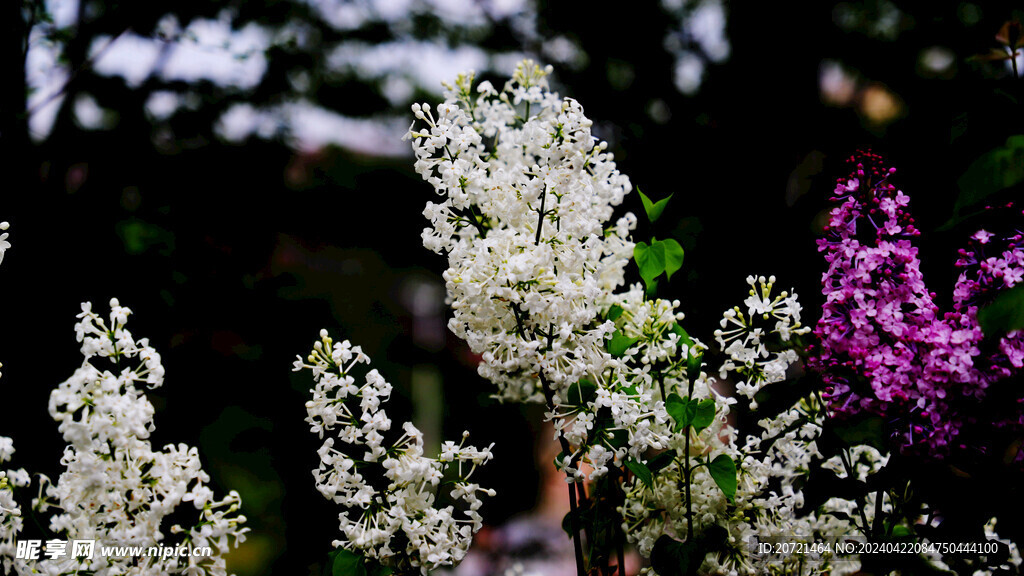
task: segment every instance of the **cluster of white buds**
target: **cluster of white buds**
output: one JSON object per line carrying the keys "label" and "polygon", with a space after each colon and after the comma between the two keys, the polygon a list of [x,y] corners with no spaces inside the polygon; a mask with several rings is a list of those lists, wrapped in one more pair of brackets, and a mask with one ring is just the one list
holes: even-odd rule
{"label": "cluster of white buds", "polygon": [[[496,492],[469,481],[474,471],[493,457],[490,448],[479,449],[465,444],[468,431],[460,444],[445,442],[437,459],[423,456],[423,434],[409,421],[401,425],[401,434],[392,430],[392,422],[381,405],[389,400],[392,387],[375,369],[367,371],[359,384],[352,372],[371,361],[358,346],[352,346],[349,341],[335,342],[324,329],[307,359],[297,358],[293,370],[311,370],[315,384],[306,407],[311,431],[325,440],[318,452],[321,461],[313,473],[318,489],[325,498],[343,506],[339,524],[344,537],[333,546],[361,553],[401,573],[417,567],[423,572],[459,563],[468,551],[473,535],[482,527],[480,494],[493,496]],[[446,475],[447,500],[459,504],[439,508],[434,505]]]}
{"label": "cluster of white buds", "polygon": [[[236,491],[218,500],[206,485],[210,477],[203,471],[196,449],[183,444],[154,451],[148,439],[154,429],[153,408],[139,385],[152,389],[162,385],[164,373],[159,354],[144,339],[136,340],[125,327],[131,311],[112,299],[109,324],[91,310],[91,305],[84,302],[75,328],[84,358],[83,366],[51,393],[49,411],[68,445],[60,462],[66,467],[55,484],[41,476],[40,496],[32,501],[34,509],[43,514],[53,507],[48,528],[53,535],[67,540],[93,540],[100,547],[120,546],[143,547],[165,546],[210,547],[210,556],[167,557],[163,556],[118,557],[99,554],[35,559],[15,558],[15,539],[24,527],[21,512],[9,487],[25,487],[30,481],[25,471],[8,471],[0,481],[0,550],[6,573],[20,575],[77,573],[158,575],[167,574],[222,576],[227,574],[223,555],[245,539],[244,516],[239,515],[240,497]],[[169,544],[162,523],[185,502],[197,510],[195,525],[167,527],[175,542]],[[14,451],[8,439],[0,439],[0,463]]]}

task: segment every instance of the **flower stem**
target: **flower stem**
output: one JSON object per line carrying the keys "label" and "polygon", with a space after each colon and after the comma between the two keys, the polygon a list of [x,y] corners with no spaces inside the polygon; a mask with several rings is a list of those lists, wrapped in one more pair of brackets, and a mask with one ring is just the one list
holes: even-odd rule
{"label": "flower stem", "polygon": [[[577,511],[577,488],[571,480],[568,484],[570,510],[570,527],[572,535],[577,572],[577,576],[585,576],[582,544],[579,534],[580,529]],[[553,391],[543,373],[540,373],[540,380],[548,408],[553,412],[556,408]],[[558,440],[563,454],[567,455],[571,454],[571,448],[561,432],[557,431]],[[567,479],[572,480],[571,473],[567,472]]]}
{"label": "flower stem", "polygon": [[543,223],[545,212],[546,191],[542,191],[540,208],[538,212],[538,221],[535,241],[535,245],[539,245],[541,238]]}
{"label": "flower stem", "polygon": [[690,463],[690,426],[685,426],[684,468],[685,495],[686,509],[687,531],[687,542],[691,542],[693,537],[692,505],[691,498],[691,473],[692,469]]}
{"label": "flower stem", "polygon": [[[692,469],[690,459],[690,450],[691,430],[688,424],[684,430],[685,434],[684,455],[684,470],[685,492],[686,509],[687,531],[687,543],[691,542],[693,537],[692,501],[691,498],[691,477]],[[692,378],[687,378],[687,398],[692,400],[693,390],[693,383]]]}

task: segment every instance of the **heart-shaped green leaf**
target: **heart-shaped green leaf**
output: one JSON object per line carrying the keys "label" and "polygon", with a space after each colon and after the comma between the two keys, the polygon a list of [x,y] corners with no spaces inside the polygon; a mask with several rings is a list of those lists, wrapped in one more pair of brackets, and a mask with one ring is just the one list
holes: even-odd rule
{"label": "heart-shaped green leaf", "polygon": [[658,220],[662,214],[669,200],[674,196],[671,193],[668,197],[656,202],[652,202],[638,187],[638,192],[640,196],[646,213],[650,221],[654,222]]}
{"label": "heart-shaped green leaf", "polygon": [[733,460],[727,455],[721,454],[708,464],[708,470],[714,480],[730,502],[734,500],[737,487],[737,469]]}
{"label": "heart-shaped green leaf", "polygon": [[640,242],[635,245],[634,252],[634,258],[638,266],[641,277],[646,285],[650,286],[654,279],[665,271],[665,259],[664,248],[656,241],[652,241],[651,246],[644,242]]}
{"label": "heart-shaped green leaf", "polygon": [[650,244],[643,242],[637,243],[634,249],[634,257],[640,270],[641,277],[649,288],[657,276],[665,272],[668,279],[683,266],[684,251],[681,245],[675,239],[662,240],[652,239]]}
{"label": "heart-shaped green leaf", "polygon": [[714,400],[709,398],[700,401],[696,406],[695,415],[691,424],[697,433],[699,433],[710,425],[714,421],[715,413],[715,404]]}
{"label": "heart-shaped green leaf", "polygon": [[689,425],[692,420],[693,413],[689,411],[690,402],[688,398],[680,398],[677,394],[673,393],[668,396],[665,402],[665,406],[666,410],[676,423],[675,430],[679,430]]}
{"label": "heart-shaped green leaf", "polygon": [[665,265],[666,278],[671,279],[672,275],[682,267],[684,256],[684,251],[679,242],[674,239],[670,239],[657,242],[663,246]]}

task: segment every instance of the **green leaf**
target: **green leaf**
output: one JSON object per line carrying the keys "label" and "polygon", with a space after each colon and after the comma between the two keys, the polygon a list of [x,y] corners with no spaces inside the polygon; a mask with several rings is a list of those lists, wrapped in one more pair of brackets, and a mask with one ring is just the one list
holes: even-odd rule
{"label": "green leaf", "polygon": [[940,227],[939,231],[949,230],[961,222],[981,212],[980,210],[968,210],[978,205],[991,195],[1024,182],[1024,135],[1015,135],[1008,138],[1005,144],[984,154],[972,163],[957,182],[960,192],[954,206],[954,216]]}
{"label": "green leaf", "polygon": [[362,555],[345,549],[338,549],[331,553],[333,557],[331,572],[332,576],[367,576],[364,560]]}
{"label": "green leaf", "polygon": [[897,525],[892,528],[891,534],[894,539],[904,538],[908,538],[913,536],[913,534],[909,528],[903,525]]}
{"label": "green leaf", "polygon": [[663,248],[664,253],[666,277],[670,280],[672,275],[682,267],[684,256],[684,251],[679,242],[674,239],[670,239],[662,241],[657,241]]}
{"label": "green leaf", "polygon": [[721,454],[708,464],[708,470],[714,480],[730,502],[734,499],[737,487],[737,469],[733,460],[727,455]]}
{"label": "green leaf", "polygon": [[622,315],[624,311],[622,307],[618,305],[614,305],[610,307],[605,319],[612,321],[616,321]]}
{"label": "green leaf", "polygon": [[1014,135],[1007,139],[1005,145],[994,149],[978,158],[961,177],[957,183],[961,191],[955,205],[955,210],[958,214],[962,209],[978,203],[994,193],[1013,186],[1024,181],[1024,135]]}
{"label": "green leaf", "polygon": [[631,338],[626,336],[617,330],[607,344],[607,351],[614,357],[622,357],[628,349],[640,340],[640,337]]}
{"label": "green leaf", "polygon": [[648,460],[647,465],[648,469],[654,474],[659,472],[671,464],[674,460],[676,456],[675,450],[669,450],[659,454]]}
{"label": "green leaf", "polygon": [[715,414],[715,402],[711,398],[702,400],[696,405],[695,414],[692,425],[698,434],[704,429],[711,425],[714,420]]}
{"label": "green leaf", "polygon": [[686,423],[682,426],[693,426],[694,421],[696,416],[699,403],[696,399],[688,399],[688,402],[685,408],[685,419]]}
{"label": "green leaf", "polygon": [[652,280],[646,287],[645,295],[649,298],[654,298],[657,292],[658,282],[657,280]]}
{"label": "green leaf", "polygon": [[696,539],[690,542],[679,542],[666,535],[662,535],[656,542],[651,553],[651,565],[659,576],[690,576],[696,573],[703,561],[704,555],[698,551],[698,543]]}
{"label": "green leaf", "polygon": [[639,242],[634,249],[634,257],[640,270],[641,277],[648,286],[661,274],[665,272],[668,279],[683,266],[684,251],[679,242],[674,239],[662,240],[652,239],[651,243]]}
{"label": "green leaf", "polygon": [[987,306],[977,313],[977,317],[982,330],[986,337],[996,337],[1010,331],[1024,329],[1024,284],[1019,284],[1013,288],[1000,294]]}
{"label": "green leaf", "polygon": [[644,242],[640,242],[635,245],[634,252],[634,258],[638,266],[641,277],[646,285],[650,286],[654,279],[665,271],[665,258],[664,247],[656,241],[652,241],[651,246]]}
{"label": "green leaf", "polygon": [[724,549],[728,533],[725,529],[717,525],[712,525],[686,542],[679,542],[666,535],[661,536],[655,543],[651,555],[651,565],[659,576],[695,576],[708,553]]}
{"label": "green leaf", "polygon": [[662,214],[669,200],[672,198],[673,194],[657,202],[653,202],[638,188],[638,192],[640,196],[646,213],[650,221],[655,223]]}
{"label": "green leaf", "polygon": [[649,489],[653,489],[653,477],[652,472],[647,465],[632,459],[628,459],[625,464],[628,469],[646,485]]}
{"label": "green leaf", "polygon": [[676,423],[675,430],[677,431],[689,425],[692,420],[693,413],[689,411],[690,403],[689,398],[680,398],[677,394],[673,393],[667,397],[665,404],[666,410]]}
{"label": "green leaf", "polygon": [[693,354],[693,348],[690,348],[687,360],[687,378],[691,381],[695,381],[699,378],[702,366],[703,353]]}
{"label": "green leaf", "polygon": [[694,354],[693,349],[695,343],[685,330],[676,322],[671,328],[672,333],[679,335],[681,343],[687,346],[688,351],[687,364],[687,377],[691,380],[695,380],[699,377],[702,364],[702,353]]}

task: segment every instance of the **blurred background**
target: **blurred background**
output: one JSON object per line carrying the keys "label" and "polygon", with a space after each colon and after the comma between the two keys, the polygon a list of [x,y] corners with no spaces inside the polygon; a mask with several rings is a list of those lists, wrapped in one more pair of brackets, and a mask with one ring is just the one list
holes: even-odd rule
{"label": "blurred background", "polygon": [[[481,484],[499,489],[483,513],[495,527],[532,511],[542,499],[540,467],[553,443],[536,408],[498,405],[475,371],[476,359],[446,329],[441,259],[421,247],[422,209],[432,190],[413,173],[409,145],[400,139],[411,123],[410,103],[439,101],[442,82],[467,69],[502,83],[523,56],[554,65],[553,87],[579,100],[633,183],[654,199],[675,194],[656,230],[639,229],[638,238],[675,236],[687,250],[683,271],[660,294],[681,300],[690,333],[708,339],[722,311],[743,299],[747,274],[773,274],[800,294],[812,324],[824,265],[815,248],[835,179],[849,172],[843,162],[858,147],[887,155],[924,234],[922,255],[929,284],[947,303],[956,274],[951,266],[973,223],[953,219],[966,169],[1022,129],[1022,87],[1008,54],[1019,36],[1020,2],[952,2],[732,3],[716,0],[609,3],[537,2],[526,0],[191,0],[140,2],[105,0],[7,0],[0,10],[0,67],[5,87],[0,96],[0,220],[9,220],[12,246],[0,268],[0,433],[15,439],[16,466],[57,476],[63,443],[46,410],[48,393],[81,363],[73,328],[80,303],[89,299],[100,312],[113,295],[136,312],[129,327],[163,353],[166,385],[149,396],[157,407],[155,442],[197,444],[216,491],[239,490],[253,534],[228,562],[237,576],[318,574],[337,532],[337,510],[315,491],[311,474],[319,441],[303,421],[310,380],[289,370],[296,354],[307,354],[321,327],[362,346],[395,389],[390,410],[396,421],[411,417],[435,445],[468,429],[477,445],[495,444],[495,460],[478,474]],[[1019,179],[997,195],[1020,194]],[[634,193],[623,209],[643,211]]]}

